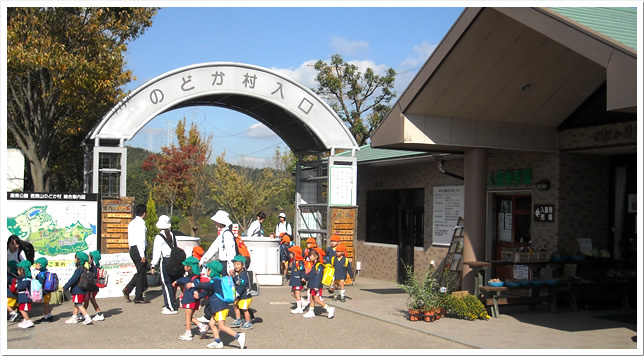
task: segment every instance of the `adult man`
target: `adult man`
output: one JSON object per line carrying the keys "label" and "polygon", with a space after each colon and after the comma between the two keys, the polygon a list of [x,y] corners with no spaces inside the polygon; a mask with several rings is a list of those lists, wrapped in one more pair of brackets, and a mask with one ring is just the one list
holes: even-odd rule
{"label": "adult man", "polygon": [[138,204],[135,208],[135,217],[128,225],[128,235],[129,253],[136,267],[136,272],[130,281],[122,291],[125,298],[129,303],[131,301],[129,295],[134,288],[136,288],[134,303],[139,304],[150,302],[143,298],[143,292],[147,287],[146,273],[145,269],[146,263],[145,253],[147,228],[144,220],[147,214],[147,209],[145,204]]}
{"label": "adult man", "polygon": [[282,237],[282,233],[286,233],[290,236],[294,236],[292,234],[292,229],[291,224],[286,221],[286,216],[283,212],[278,215],[279,221],[279,222],[276,227],[275,232],[276,237],[280,238]]}
{"label": "adult man", "polygon": [[230,229],[233,222],[229,218],[229,214],[223,210],[219,210],[211,218],[220,231],[217,237],[206,252],[202,257],[200,263],[201,267],[216,255],[223,267],[222,274],[224,276],[234,276],[234,266],[233,259],[236,254],[234,235]]}
{"label": "adult man", "polygon": [[161,266],[159,272],[160,273],[162,289],[164,300],[164,306],[162,309],[162,314],[176,314],[178,309],[176,303],[176,290],[172,286],[173,280],[168,273],[168,264],[172,250],[172,246],[176,246],[176,240],[170,229],[171,225],[170,218],[166,215],[160,215],[156,227],[160,229],[160,233],[155,238],[153,246],[153,251],[151,263],[151,273],[154,274],[157,265]]}
{"label": "adult man", "polygon": [[251,223],[247,231],[247,232],[246,236],[251,237],[259,237],[263,235],[263,233],[262,224],[266,217],[266,214],[260,211],[256,216],[256,220]]}

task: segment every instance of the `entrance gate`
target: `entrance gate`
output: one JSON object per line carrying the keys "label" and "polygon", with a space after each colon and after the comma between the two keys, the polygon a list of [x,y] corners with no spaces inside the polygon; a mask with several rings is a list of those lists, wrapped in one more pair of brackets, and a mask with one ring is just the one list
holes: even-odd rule
{"label": "entrance gate", "polygon": [[[329,201],[324,202],[325,196],[323,190],[312,191],[310,182],[320,183],[326,179],[327,186],[333,186],[332,175],[321,173],[336,164],[336,150],[352,150],[349,157],[337,158],[338,164],[352,166],[352,172],[356,172],[355,150],[359,148],[353,136],[334,111],[313,92],[296,82],[265,68],[247,64],[224,62],[214,62],[188,66],[171,71],[146,82],[123,99],[103,117],[85,139],[84,192],[112,196],[126,196],[127,152],[124,141],[130,140],[150,121],[160,114],[179,108],[194,106],[216,106],[238,111],[254,118],[276,133],[298,157],[313,155],[321,156],[325,152],[332,152],[328,160],[316,163],[320,173],[305,179],[298,174],[296,185],[296,216],[306,216],[307,222],[325,220]],[[326,224],[320,224],[310,229],[306,233],[326,234]],[[298,172],[307,171],[311,163],[299,161]],[[349,203],[355,205],[355,178],[352,183],[353,200]],[[347,174],[339,169],[336,177]],[[295,234],[298,238],[298,221],[296,221]],[[302,208],[313,215],[306,215]]]}

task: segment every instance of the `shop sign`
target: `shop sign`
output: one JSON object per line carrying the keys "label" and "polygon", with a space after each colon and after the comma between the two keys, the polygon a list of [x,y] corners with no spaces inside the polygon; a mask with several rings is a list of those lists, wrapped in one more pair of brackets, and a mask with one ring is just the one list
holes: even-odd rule
{"label": "shop sign", "polygon": [[492,171],[489,172],[488,182],[488,186],[507,186],[528,185],[532,184],[532,168],[523,168],[521,169],[512,169]]}
{"label": "shop sign", "polygon": [[537,222],[554,222],[554,204],[535,204],[534,221]]}

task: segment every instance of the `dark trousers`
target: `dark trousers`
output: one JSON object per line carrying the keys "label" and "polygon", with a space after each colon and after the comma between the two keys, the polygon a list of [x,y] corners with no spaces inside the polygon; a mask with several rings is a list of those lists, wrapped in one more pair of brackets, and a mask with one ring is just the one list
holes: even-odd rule
{"label": "dark trousers", "polygon": [[146,264],[141,261],[141,257],[138,250],[137,246],[132,246],[129,251],[131,259],[132,259],[136,267],[136,272],[128,284],[125,289],[129,294],[135,287],[136,289],[134,300],[143,300],[143,293],[147,288],[146,268]]}
{"label": "dark trousers", "polygon": [[160,272],[162,291],[164,299],[164,306],[168,309],[172,311],[179,310],[176,302],[176,290],[172,286],[173,281],[170,277],[167,272],[167,264],[169,260],[169,256],[162,259],[159,274]]}

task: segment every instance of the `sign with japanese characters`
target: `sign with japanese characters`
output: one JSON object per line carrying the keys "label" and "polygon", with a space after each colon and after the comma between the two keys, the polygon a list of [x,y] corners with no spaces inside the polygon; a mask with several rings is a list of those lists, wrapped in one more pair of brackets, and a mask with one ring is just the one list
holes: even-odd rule
{"label": "sign with japanese characters", "polygon": [[460,217],[464,217],[464,186],[442,186],[433,188],[433,245],[440,245],[449,246],[451,241],[454,227],[457,223]]}
{"label": "sign with japanese characters", "polygon": [[537,222],[554,222],[554,204],[535,204],[534,221]]}
{"label": "sign with japanese characters", "polygon": [[331,166],[329,169],[329,206],[356,206],[356,194],[357,190],[356,185],[356,171],[354,166]]}

